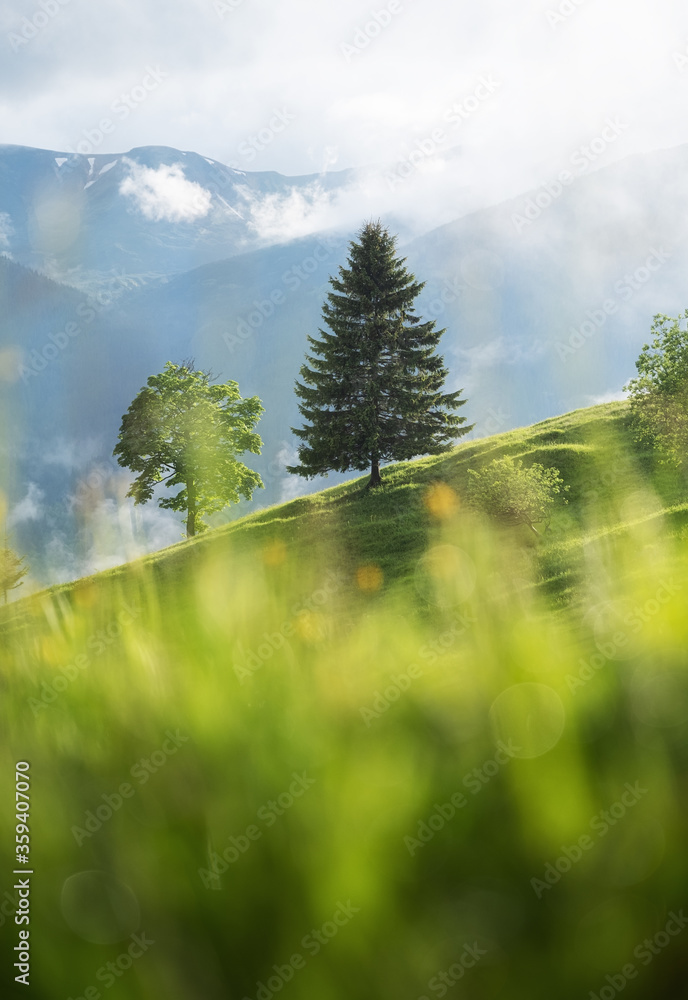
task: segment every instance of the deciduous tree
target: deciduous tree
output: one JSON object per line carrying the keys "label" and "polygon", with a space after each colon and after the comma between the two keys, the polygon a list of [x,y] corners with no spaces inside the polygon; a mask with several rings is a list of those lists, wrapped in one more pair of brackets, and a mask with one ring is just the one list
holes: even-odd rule
{"label": "deciduous tree", "polygon": [[29,571],[29,567],[25,565],[25,561],[23,557],[19,557],[8,546],[5,541],[5,547],[0,550],[0,590],[3,596],[3,603],[7,603],[9,591],[16,589],[23,584],[23,579]]}
{"label": "deciduous tree", "polygon": [[688,330],[686,326],[688,315],[688,310],[674,318],[660,314],[654,317],[652,328],[652,342],[644,345],[636,363],[638,375],[624,387],[630,396],[632,420],[637,437],[655,446],[663,460],[680,465],[685,464],[688,458]]}
{"label": "deciduous tree", "polygon": [[237,459],[245,452],[259,454],[263,443],[253,428],[264,411],[258,396],[242,399],[236,381],[213,385],[211,372],[196,370],[192,361],[179,365],[167,362],[162,373],[150,377],[123,417],[118,442],[114,452],[119,464],[138,473],[127,495],[138,504],[150,502],[158,485],[183,487],[176,495],[158,500],[161,508],[186,512],[187,538],[206,527],[200,519],[200,515],[218,512],[231,503],[238,503],[241,496],[249,500],[255,488],[263,485],[259,475]]}
{"label": "deciduous tree", "polygon": [[469,470],[469,481],[467,493],[467,503],[472,507],[492,516],[504,524],[525,524],[537,535],[535,524],[548,520],[557,498],[569,489],[564,485],[558,470],[554,468],[546,468],[536,463],[528,467],[523,467],[523,461],[509,456],[494,460],[482,470]]}

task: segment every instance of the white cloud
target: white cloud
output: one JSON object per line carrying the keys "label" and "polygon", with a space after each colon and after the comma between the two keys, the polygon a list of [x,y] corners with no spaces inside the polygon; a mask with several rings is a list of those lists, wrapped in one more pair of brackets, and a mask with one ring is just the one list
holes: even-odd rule
{"label": "white cloud", "polygon": [[29,483],[26,496],[11,509],[7,521],[8,527],[12,527],[27,522],[41,520],[44,515],[44,511],[43,502],[45,495],[41,489],[34,483]]}
{"label": "white cloud", "polygon": [[397,163],[384,168],[372,168],[353,172],[350,183],[329,190],[322,177],[305,187],[291,188],[288,193],[274,192],[260,196],[245,186],[237,186],[249,224],[259,237],[268,242],[281,242],[331,230],[340,231],[357,230],[366,219],[394,217],[395,230],[406,240],[484,205],[480,196],[457,183],[450,159],[438,153],[413,169],[406,179],[393,174]]}
{"label": "white cloud", "polygon": [[89,525],[93,539],[89,555],[91,573],[130,561],[146,553],[159,550],[182,540],[183,534],[182,516],[174,512],[162,510],[154,504],[136,507],[130,498],[120,502],[107,498],[89,515]]}
{"label": "white cloud", "polygon": [[73,543],[67,541],[64,535],[60,533],[53,536],[45,546],[45,556],[46,570],[45,585],[72,581],[89,574],[74,550]]}
{"label": "white cloud", "polygon": [[[5,141],[63,150],[94,134],[104,116],[116,120],[117,130],[102,137],[95,152],[113,154],[141,145],[158,144],[199,152],[223,163],[237,161],[242,168],[297,174],[320,171],[323,150],[337,146],[341,167],[395,162],[438,127],[447,130],[450,145],[460,144],[461,152],[441,189],[478,184],[482,197],[496,199],[528,189],[557,174],[580,144],[591,142],[609,115],[627,115],[631,128],[610,152],[610,159],[688,141],[688,119],[682,114],[688,72],[676,58],[688,52],[682,0],[610,0],[569,5],[572,14],[553,26],[546,12],[560,7],[558,0],[484,0],[479,4],[452,4],[445,0],[405,3],[389,25],[348,60],[341,51],[371,18],[368,0],[326,5],[320,0],[243,2],[222,17],[210,0],[169,0],[162,20],[156,5],[127,0],[102,0],[97,4],[67,5],[41,35],[0,66]],[[148,64],[167,72],[166,83],[123,117],[112,111],[113,102],[139,85]],[[446,121],[447,109],[471,96],[482,76],[490,74],[500,81],[499,90],[456,127]],[[248,156],[239,151],[267,125],[276,107],[286,107],[294,122],[265,145],[259,139]],[[25,13],[18,0],[7,0],[6,31],[18,31]]]}
{"label": "white cloud", "polygon": [[585,397],[584,406],[593,406],[610,402],[627,400],[628,396],[625,392],[616,390],[610,390],[599,395],[594,395]]}
{"label": "white cloud", "polygon": [[[182,540],[183,530],[181,515],[151,505],[135,507],[131,499],[120,502],[109,498],[100,501],[88,511],[88,516],[83,522],[76,544],[60,533],[53,535],[46,547],[47,577],[52,582],[65,582],[125,564],[145,554],[165,548]],[[73,508],[78,498],[72,497],[68,505]]]}
{"label": "white cloud", "polygon": [[120,194],[132,197],[144,216],[152,221],[191,222],[208,216],[211,206],[212,194],[198,183],[187,180],[184,175],[184,168],[182,164],[163,165],[156,169],[145,167],[125,157],[124,161],[129,168],[130,174],[120,185]]}
{"label": "white cloud", "polygon": [[509,365],[529,363],[542,355],[546,349],[546,344],[537,338],[516,340],[509,341],[502,335],[484,344],[465,349],[457,349],[454,353],[468,360],[471,370],[482,368],[490,368],[496,365],[505,364]]}
{"label": "white cloud", "polygon": [[92,464],[102,451],[102,442],[97,438],[78,439],[80,440],[60,438],[51,443],[42,456],[44,464],[60,466],[70,471],[82,469]]}
{"label": "white cloud", "polygon": [[10,238],[14,233],[14,228],[9,214],[5,212],[0,212],[0,249],[9,250],[10,246]]}
{"label": "white cloud", "polygon": [[314,491],[314,487],[302,478],[286,472],[286,466],[298,464],[298,450],[296,446],[284,441],[276,456],[275,463],[280,471],[279,485],[280,489],[280,495],[279,502],[287,502]]}
{"label": "white cloud", "polygon": [[319,183],[314,184],[302,190],[294,188],[286,195],[276,192],[261,197],[256,195],[247,187],[239,186],[236,189],[243,201],[248,214],[248,223],[261,239],[271,242],[277,242],[300,238],[331,227],[332,222],[336,215],[336,196],[323,190]]}

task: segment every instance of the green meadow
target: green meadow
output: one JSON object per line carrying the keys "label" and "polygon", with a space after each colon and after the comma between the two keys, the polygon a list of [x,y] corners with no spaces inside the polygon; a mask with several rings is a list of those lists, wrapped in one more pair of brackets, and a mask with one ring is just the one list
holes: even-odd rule
{"label": "green meadow", "polygon": [[[0,610],[3,741],[0,884],[3,962],[10,967],[19,928],[14,922],[15,762],[30,763],[32,997],[145,1000],[415,1000],[435,997],[518,1000],[684,996],[688,979],[688,771],[688,489],[680,474],[634,444],[625,403],[609,403],[462,445],[445,455],[385,467],[382,489],[366,491],[366,477],[256,513],[123,567],[26,597]],[[503,527],[471,511],[464,502],[469,472],[505,454],[558,469],[569,490],[546,528]]]}

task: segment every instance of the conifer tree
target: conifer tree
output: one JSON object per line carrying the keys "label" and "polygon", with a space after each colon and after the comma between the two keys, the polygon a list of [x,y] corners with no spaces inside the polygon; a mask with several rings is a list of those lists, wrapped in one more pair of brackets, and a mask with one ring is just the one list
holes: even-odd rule
{"label": "conifer tree", "polygon": [[456,439],[471,429],[454,411],[465,403],[459,391],[447,394],[442,390],[448,373],[442,357],[435,352],[444,330],[435,330],[435,321],[424,322],[414,313],[414,302],[424,286],[405,268],[405,260],[396,256],[396,240],[379,221],[366,224],[350,247],[348,266],[339,268],[339,277],[330,278],[332,289],[321,311],[328,330],[320,329],[320,338],[307,337],[313,354],[307,355],[295,388],[306,425],[293,431],[300,439],[299,464],[287,470],[308,479],[333,471],[371,469],[370,487],[381,485],[380,463],[448,451]]}

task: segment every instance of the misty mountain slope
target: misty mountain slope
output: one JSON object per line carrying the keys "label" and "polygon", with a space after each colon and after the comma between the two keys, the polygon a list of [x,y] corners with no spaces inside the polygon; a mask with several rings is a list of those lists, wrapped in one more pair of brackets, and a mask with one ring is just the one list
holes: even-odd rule
{"label": "misty mountain slope", "polygon": [[0,247],[20,263],[84,288],[107,283],[114,290],[136,286],[256,247],[266,242],[254,224],[253,208],[272,196],[288,197],[293,190],[306,192],[316,183],[325,192],[350,181],[351,171],[289,178],[273,172],[243,172],[196,154],[158,146],[134,148],[125,154],[96,154],[88,156],[0,145]]}
{"label": "misty mountain slope", "polygon": [[[447,329],[440,348],[450,371],[448,388],[464,388],[467,403],[462,412],[481,435],[524,425],[619,393],[648,334],[653,313],[683,310],[687,260],[684,219],[688,218],[688,146],[625,160],[559,188],[555,184],[442,226],[400,247],[411,269],[426,285],[418,301],[419,312]],[[307,346],[307,336],[317,334],[330,278],[346,260],[350,234],[323,234],[237,253],[238,244],[219,258],[180,273],[136,283],[129,273],[116,295],[108,283],[93,296],[57,285],[2,259],[3,343],[29,362],[72,322],[80,329],[41,371],[7,388],[21,436],[11,498],[17,504],[32,483],[61,507],[62,552],[82,534],[72,500],[79,482],[104,468],[99,484],[101,504],[113,503],[127,475],[111,459],[122,414],[150,374],[160,370],[166,361],[191,357],[223,379],[236,379],[244,396],[259,394],[267,410],[259,426],[264,452],[248,462],[264,477],[265,489],[256,492],[253,506],[275,503],[342,478],[308,484],[285,473],[297,446],[289,428],[301,422],[293,389]],[[115,165],[85,192],[95,206],[95,191],[102,182],[103,214],[86,217],[84,241],[93,237],[102,248],[116,241],[123,215],[105,188],[117,178]],[[200,256],[192,246],[153,249],[162,232],[175,227],[138,216],[134,220],[149,241],[140,252],[163,267]],[[178,518],[151,509],[137,512],[140,543],[146,547],[179,532]],[[40,513],[25,536],[41,549],[33,558],[46,564],[46,542],[55,526]],[[187,154],[201,172],[184,171],[189,178],[204,176],[205,158]],[[108,563],[125,557],[115,535]],[[147,162],[161,168],[163,153],[149,149]],[[189,241],[200,233],[201,223],[189,226]],[[21,184],[13,194],[3,187],[3,198],[21,197]],[[250,183],[266,184],[265,175],[248,176]],[[166,151],[170,163],[181,153]]]}
{"label": "misty mountain slope", "polygon": [[[73,289],[56,283],[5,258],[0,258],[0,344],[6,353],[4,394],[13,404],[13,437],[15,441],[35,436],[45,439],[58,425],[66,436],[77,434],[84,428],[84,412],[104,399],[97,389],[97,381],[109,370],[112,350],[120,339],[113,334],[111,309]],[[89,426],[97,425],[97,414],[89,413]]]}
{"label": "misty mountain slope", "polygon": [[126,321],[105,295],[99,299],[58,284],[0,256],[0,417],[4,433],[0,457],[1,487],[10,505],[9,527],[13,546],[26,554],[37,578],[51,577],[60,565],[70,575],[79,561],[64,564],[63,553],[79,549],[78,540],[89,511],[74,501],[80,484],[90,478],[94,489],[84,498],[92,508],[116,487],[118,469],[111,456],[121,416],[131,400],[127,371],[133,366],[132,384],[140,382],[138,372],[156,370],[163,364],[170,346],[144,340],[139,327]]}
{"label": "misty mountain slope", "polygon": [[[655,312],[682,310],[686,252],[684,219],[688,217],[688,146],[675,150],[630,159],[576,180],[543,210],[537,208],[538,191],[466,217],[429,233],[400,248],[411,270],[427,285],[418,301],[420,311],[448,329],[440,346],[450,368],[452,388],[465,387],[469,403],[464,411],[482,433],[537,420],[620,390],[630,374]],[[289,426],[299,417],[291,390],[306,348],[306,336],[320,327],[322,302],[329,289],[328,278],[346,258],[346,239],[335,238],[333,243],[312,239],[260,250],[194,270],[162,286],[135,292],[126,303],[154,338],[185,325],[193,339],[195,357],[272,402],[277,426]],[[538,213],[532,222],[525,216],[531,203]],[[268,315],[273,294],[280,302]]]}
{"label": "misty mountain slope", "polygon": [[561,186],[559,196],[548,199],[544,188],[434,230],[404,247],[412,269],[429,279],[426,294],[435,304],[434,312],[448,331],[442,346],[484,398],[500,401],[511,421],[526,422],[585,403],[619,388],[634,371],[634,361],[649,332],[652,316],[658,312],[675,313],[688,305],[686,293],[688,194],[688,146],[630,158]]}
{"label": "misty mountain slope", "polygon": [[[237,380],[243,396],[258,394],[267,408],[258,428],[265,443],[263,456],[250,458],[267,485],[257,497],[261,503],[283,500],[283,491],[297,488],[299,482],[282,471],[287,461],[285,449],[294,447],[289,428],[300,420],[293,388],[307,348],[307,336],[317,334],[323,302],[330,288],[329,279],[346,260],[348,240],[330,235],[308,238],[210,264],[173,279],[162,286],[139,290],[120,304],[128,323],[136,323],[149,341],[169,341],[164,331],[172,335],[186,333],[184,341],[199,367],[210,368],[223,380]],[[279,474],[274,462],[284,453]],[[170,359],[182,360],[179,352]]]}

